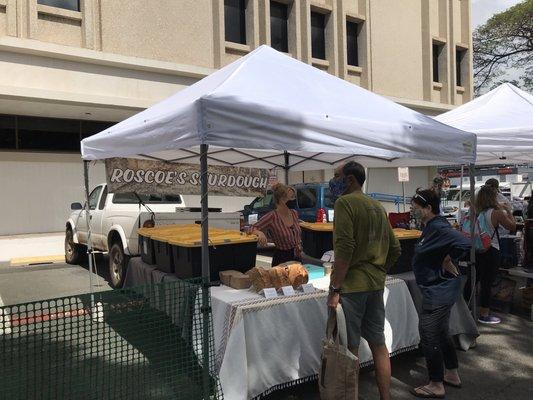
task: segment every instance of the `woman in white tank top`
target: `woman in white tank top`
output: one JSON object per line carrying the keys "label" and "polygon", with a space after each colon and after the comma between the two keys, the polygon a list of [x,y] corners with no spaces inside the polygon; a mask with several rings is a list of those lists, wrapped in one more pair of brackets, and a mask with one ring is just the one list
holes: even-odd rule
{"label": "woman in white tank top", "polygon": [[513,232],[516,228],[516,224],[513,217],[505,210],[500,207],[497,201],[497,196],[498,192],[493,188],[489,186],[483,186],[480,190],[475,200],[475,207],[479,215],[479,219],[484,218],[491,237],[491,247],[485,253],[477,253],[476,258],[476,265],[477,279],[481,287],[479,316],[478,321],[487,324],[496,324],[501,322],[499,318],[490,315],[490,307],[491,287],[500,265],[500,253],[499,232],[496,230],[502,227]]}

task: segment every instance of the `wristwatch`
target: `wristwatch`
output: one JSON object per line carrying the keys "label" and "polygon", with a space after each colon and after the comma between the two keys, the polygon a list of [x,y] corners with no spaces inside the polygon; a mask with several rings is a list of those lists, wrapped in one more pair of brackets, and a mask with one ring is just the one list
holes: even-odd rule
{"label": "wristwatch", "polygon": [[329,292],[332,293],[339,294],[343,291],[342,290],[339,286],[339,288],[335,288],[334,286],[330,285],[329,288]]}

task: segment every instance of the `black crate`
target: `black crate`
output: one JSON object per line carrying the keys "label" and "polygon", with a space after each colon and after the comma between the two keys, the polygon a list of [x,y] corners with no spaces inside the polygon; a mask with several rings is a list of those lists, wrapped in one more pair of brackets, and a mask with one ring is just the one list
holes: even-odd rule
{"label": "black crate", "polygon": [[[210,277],[211,281],[220,281],[219,272],[230,269],[239,271],[243,273],[254,267],[256,262],[257,244],[256,242],[228,244],[213,246],[209,246],[210,272]],[[181,279],[193,278],[202,276],[202,266],[201,247],[187,247],[175,245],[170,246],[174,263],[174,272],[177,277]]]}
{"label": "black crate", "polygon": [[321,231],[316,231],[302,228],[302,240],[303,250],[306,255],[319,259],[321,259],[324,253],[333,249],[333,232]]}
{"label": "black crate", "polygon": [[163,241],[156,240],[152,240],[154,250],[155,258],[155,263],[158,269],[164,272],[173,273],[175,266],[171,246],[167,243]]}
{"label": "black crate", "polygon": [[414,256],[415,246],[418,240],[419,239],[400,239],[401,250],[401,254],[399,258],[395,264],[391,266],[388,272],[389,275],[401,274],[402,273],[412,271],[412,260]]}
{"label": "black crate", "polygon": [[155,253],[154,249],[153,242],[150,238],[140,235],[138,237],[139,251],[141,255],[142,260],[146,263],[152,265],[156,264]]}

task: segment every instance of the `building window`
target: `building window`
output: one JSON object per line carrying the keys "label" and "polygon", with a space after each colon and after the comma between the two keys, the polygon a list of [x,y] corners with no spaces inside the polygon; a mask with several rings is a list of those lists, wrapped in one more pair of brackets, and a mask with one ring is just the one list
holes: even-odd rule
{"label": "building window", "polygon": [[443,52],[444,45],[434,42],[433,43],[432,49],[433,69],[433,82],[441,82],[440,77],[439,71],[441,63],[441,56]]}
{"label": "building window", "polygon": [[360,30],[361,24],[355,23],[357,22],[347,21],[346,24],[347,51],[347,61],[348,65],[353,66],[359,66],[358,49],[358,37]]}
{"label": "building window", "polygon": [[325,29],[326,15],[321,13],[311,12],[311,28],[312,50],[312,56],[313,58],[325,60],[326,59],[325,44]]}
{"label": "building window", "polygon": [[8,116],[0,115],[0,149],[16,149],[16,121],[14,116]]}
{"label": "building window", "polygon": [[75,120],[65,120],[44,118],[32,117],[18,117],[18,148],[22,150],[47,150],[70,151],[80,151],[80,122]]}
{"label": "building window", "polygon": [[288,5],[282,3],[271,1],[270,6],[270,15],[271,37],[271,46],[276,50],[287,53],[288,51]]}
{"label": "building window", "polygon": [[70,10],[79,12],[80,10],[80,1],[78,0],[38,0],[38,4],[54,7]]}
{"label": "building window", "polygon": [[225,33],[225,41],[243,44],[246,44],[246,0],[224,0],[224,11]]}
{"label": "building window", "polygon": [[47,118],[9,115],[0,115],[0,149],[21,150],[33,150],[53,152],[80,152],[80,141],[85,138],[105,130],[115,124],[110,122]]}
{"label": "building window", "polygon": [[462,65],[464,62],[465,57],[466,53],[466,50],[458,48],[456,48],[456,85],[459,86],[463,86],[462,71]]}

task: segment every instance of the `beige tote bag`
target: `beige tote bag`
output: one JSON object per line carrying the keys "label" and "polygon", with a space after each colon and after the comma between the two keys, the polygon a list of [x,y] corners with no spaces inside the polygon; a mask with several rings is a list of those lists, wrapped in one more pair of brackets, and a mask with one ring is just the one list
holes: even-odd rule
{"label": "beige tote bag", "polygon": [[347,338],[345,317],[340,303],[335,312],[330,309],[327,323],[326,336],[323,342],[321,370],[319,374],[319,387],[321,400],[358,400],[358,385],[359,359],[347,349]]}

